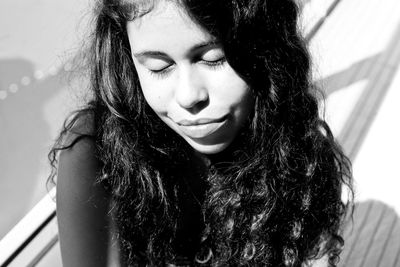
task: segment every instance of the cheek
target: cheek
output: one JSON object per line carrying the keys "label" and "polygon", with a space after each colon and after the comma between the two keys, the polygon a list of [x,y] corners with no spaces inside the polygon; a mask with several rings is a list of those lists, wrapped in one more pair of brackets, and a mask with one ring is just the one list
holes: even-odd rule
{"label": "cheek", "polygon": [[214,86],[216,94],[220,102],[221,103],[225,103],[225,105],[234,106],[244,106],[244,104],[248,105],[249,101],[252,97],[252,94],[246,82],[239,77],[231,68],[229,71],[225,73],[223,79],[220,79],[218,83]]}
{"label": "cheek", "polygon": [[162,95],[156,92],[158,91],[154,90],[150,90],[152,89],[147,87],[142,87],[142,89],[145,99],[148,104],[156,113],[160,113],[164,111],[165,109],[165,101]]}
{"label": "cheek", "polygon": [[139,78],[142,91],[143,94],[146,101],[151,108],[158,114],[166,112],[167,106],[168,101],[169,103],[169,96],[168,89],[165,85],[163,86],[160,84],[156,82],[152,81],[151,77],[145,76],[147,75],[141,75],[139,72]]}
{"label": "cheek", "polygon": [[254,107],[254,96],[252,91],[249,87],[247,83],[242,79],[232,70],[232,71],[225,83],[222,97],[222,101],[224,101],[225,105],[229,107],[233,113],[236,120],[238,124],[242,124],[245,119],[251,114]]}

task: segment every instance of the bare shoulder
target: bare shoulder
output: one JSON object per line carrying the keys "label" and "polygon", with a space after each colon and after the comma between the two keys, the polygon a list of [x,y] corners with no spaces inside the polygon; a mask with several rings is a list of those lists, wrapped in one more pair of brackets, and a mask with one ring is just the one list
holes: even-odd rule
{"label": "bare shoulder", "polygon": [[[72,140],[77,140],[73,145],[61,152],[59,160],[57,179],[57,216],[59,228],[60,244],[62,256],[63,266],[107,266],[109,260],[111,224],[111,220],[109,212],[111,197],[101,184],[97,183],[97,178],[100,173],[101,168],[101,164],[97,157],[95,140],[84,135],[90,133],[90,125],[81,120],[74,128],[74,132],[66,137]],[[74,139],[78,136],[83,136],[82,138]]]}
{"label": "bare shoulder", "polygon": [[78,137],[78,139],[82,139],[84,137],[94,137],[95,135],[96,130],[94,124],[94,116],[93,114],[89,112],[84,112],[86,113],[81,113],[75,114],[75,117],[71,120],[73,121],[72,126],[68,131],[64,139],[64,145],[69,145],[73,143]]}
{"label": "bare shoulder", "polygon": [[[87,117],[83,117],[76,121],[73,127],[68,132],[64,141],[64,145],[68,147],[60,152],[57,177],[57,204],[62,205],[71,200],[71,196],[76,201],[91,202],[99,200],[100,195],[102,199],[107,199],[107,195],[102,186],[96,183],[97,178],[101,170],[101,165],[97,155],[97,150],[94,138],[93,137],[93,128],[90,121]],[[66,199],[62,199],[63,195],[70,197]]]}
{"label": "bare shoulder", "polygon": [[[95,141],[88,137],[83,137],[78,140],[70,147],[61,151],[59,159],[57,178],[57,189],[58,193],[65,193],[77,195],[84,193],[81,197],[84,198],[94,193],[100,193],[102,190],[100,185],[97,185],[96,181],[101,169],[101,164],[97,157]],[[77,140],[75,136],[73,140]],[[72,136],[67,137],[72,139]]]}

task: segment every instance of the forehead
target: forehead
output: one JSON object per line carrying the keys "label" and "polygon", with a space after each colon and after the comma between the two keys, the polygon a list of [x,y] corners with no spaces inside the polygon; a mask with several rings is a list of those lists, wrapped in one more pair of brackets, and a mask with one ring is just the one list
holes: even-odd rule
{"label": "forehead", "polygon": [[147,50],[156,50],[162,48],[167,50],[180,47],[191,46],[200,42],[209,41],[213,40],[215,38],[189,17],[185,9],[180,5],[171,1],[162,0],[156,2],[153,9],[150,12],[127,23],[127,32],[129,37],[132,50],[137,51],[146,49]]}

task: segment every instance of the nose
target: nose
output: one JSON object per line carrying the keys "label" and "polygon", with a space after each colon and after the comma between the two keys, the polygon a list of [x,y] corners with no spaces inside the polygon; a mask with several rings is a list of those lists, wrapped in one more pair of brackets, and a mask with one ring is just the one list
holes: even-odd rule
{"label": "nose", "polygon": [[194,67],[189,67],[188,67],[180,71],[178,79],[176,86],[175,95],[176,102],[183,108],[188,110],[193,113],[197,113],[207,105],[209,100],[209,95],[207,86],[206,81],[199,71]]}

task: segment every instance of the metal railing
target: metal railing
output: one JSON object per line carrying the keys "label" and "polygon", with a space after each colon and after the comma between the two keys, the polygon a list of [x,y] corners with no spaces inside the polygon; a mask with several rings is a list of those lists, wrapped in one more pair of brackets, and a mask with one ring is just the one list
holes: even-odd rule
{"label": "metal railing", "polygon": [[54,198],[55,194],[55,188],[53,188],[33,209],[8,232],[4,238],[0,240],[0,266],[35,266],[42,256],[48,252],[54,245],[58,239],[56,219],[56,206]]}

